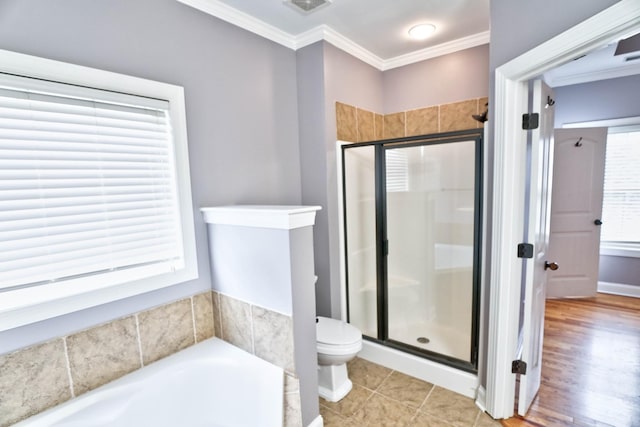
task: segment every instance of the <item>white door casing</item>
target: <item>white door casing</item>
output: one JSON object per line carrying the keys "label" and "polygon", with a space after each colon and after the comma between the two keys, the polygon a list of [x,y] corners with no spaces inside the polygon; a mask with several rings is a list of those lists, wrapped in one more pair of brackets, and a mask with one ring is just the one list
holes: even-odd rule
{"label": "white door casing", "polygon": [[519,327],[520,289],[513,283],[519,283],[521,275],[521,260],[515,256],[515,246],[522,240],[522,208],[525,159],[523,152],[525,135],[521,128],[521,115],[525,112],[528,88],[525,82],[547,71],[618,38],[640,31],[640,10],[637,6],[637,0],[621,0],[610,7],[501,66],[495,70],[495,90],[492,102],[493,142],[493,183],[491,219],[490,282],[486,370],[486,410],[493,418],[510,418],[513,414],[515,391],[515,376],[511,372],[513,350],[517,344]]}
{"label": "white door casing", "polygon": [[533,259],[527,259],[524,281],[522,285],[523,295],[522,355],[521,360],[526,363],[526,374],[521,375],[518,402],[518,414],[525,415],[537,393],[540,385],[542,362],[542,349],[547,277],[545,264],[547,263],[550,223],[551,191],[551,180],[553,156],[554,100],[553,90],[540,80],[535,80],[533,84],[533,113],[539,113],[539,126],[531,131],[530,170],[530,190],[528,204],[528,223],[525,223],[525,241],[534,245]]}
{"label": "white door casing", "polygon": [[558,263],[560,269],[548,272],[547,298],[576,297],[596,296],[597,290],[599,259],[600,227],[594,223],[601,219],[607,128],[580,128],[576,129],[555,129],[554,173],[551,218],[551,231],[549,247],[549,258]]}

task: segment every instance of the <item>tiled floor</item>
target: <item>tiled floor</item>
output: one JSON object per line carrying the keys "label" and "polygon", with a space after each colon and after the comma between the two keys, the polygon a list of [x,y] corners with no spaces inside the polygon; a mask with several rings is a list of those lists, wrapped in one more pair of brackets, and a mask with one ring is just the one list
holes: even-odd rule
{"label": "tiled floor", "polygon": [[356,358],[348,364],[349,376],[354,385],[352,391],[341,401],[333,403],[320,398],[320,411],[323,418],[325,427],[364,427],[387,426],[427,427],[453,426],[464,427],[483,427],[500,426],[499,422],[495,421],[478,409],[473,400],[434,385],[359,358]]}

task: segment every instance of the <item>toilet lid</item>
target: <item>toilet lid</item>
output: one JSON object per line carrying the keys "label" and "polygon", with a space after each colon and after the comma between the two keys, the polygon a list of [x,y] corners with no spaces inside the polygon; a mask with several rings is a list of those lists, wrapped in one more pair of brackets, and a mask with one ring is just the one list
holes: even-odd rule
{"label": "toilet lid", "polygon": [[333,345],[346,345],[356,343],[362,339],[362,334],[358,329],[348,323],[333,319],[324,317],[317,317],[317,321],[316,325],[317,331],[317,339],[318,343]]}

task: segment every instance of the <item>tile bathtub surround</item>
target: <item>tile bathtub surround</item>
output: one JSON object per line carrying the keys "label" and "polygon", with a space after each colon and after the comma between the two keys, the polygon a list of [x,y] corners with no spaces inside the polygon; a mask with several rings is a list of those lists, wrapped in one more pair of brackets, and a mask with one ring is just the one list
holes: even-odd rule
{"label": "tile bathtub surround", "polygon": [[66,336],[0,356],[0,427],[8,426],[118,378],[143,366],[188,346],[212,336],[215,325],[210,291],[174,302]]}
{"label": "tile bathtub surround", "polygon": [[139,332],[143,364],[148,364],[195,344],[193,312],[190,298],[155,308],[138,314]]}
{"label": "tile bathtub surround", "polygon": [[121,319],[71,335],[66,338],[67,350],[73,387],[74,395],[77,396],[120,377],[142,367],[139,350],[136,322],[134,315],[126,318]]}
{"label": "tile bathtub surround", "polygon": [[297,427],[302,425],[302,420],[300,396],[299,384],[299,380],[295,377],[287,373],[285,376],[284,388],[283,427]]}
{"label": "tile bathtub surround", "polygon": [[473,400],[429,383],[356,357],[348,366],[350,377],[354,385],[352,391],[340,402],[332,403],[320,398],[320,411],[323,418],[325,427],[363,427],[388,426],[435,427],[453,426],[464,427],[497,427],[501,424],[480,411],[475,405]]}
{"label": "tile bathtub surround", "polygon": [[291,317],[261,307],[253,306],[252,310],[254,345],[255,355],[269,362],[282,367],[288,372],[295,372],[294,351],[293,322]]}
{"label": "tile bathtub surround", "polygon": [[60,338],[0,357],[0,426],[5,427],[72,398],[68,374],[68,368],[65,355],[64,340]]}
{"label": "tile bathtub surround", "polygon": [[302,418],[299,380],[296,375],[294,356],[295,355],[292,317],[248,303],[220,293],[213,291],[213,312],[216,325],[221,325],[215,329],[216,336],[285,370],[283,405],[284,427],[298,427],[302,425]]}
{"label": "tile bathtub surround", "polygon": [[[258,357],[284,369],[288,374],[295,375],[293,325],[293,320],[291,316],[280,313],[236,299],[232,297],[213,291],[214,306],[219,305],[219,316],[221,325],[219,338],[224,340]],[[218,317],[214,309],[214,318]]]}

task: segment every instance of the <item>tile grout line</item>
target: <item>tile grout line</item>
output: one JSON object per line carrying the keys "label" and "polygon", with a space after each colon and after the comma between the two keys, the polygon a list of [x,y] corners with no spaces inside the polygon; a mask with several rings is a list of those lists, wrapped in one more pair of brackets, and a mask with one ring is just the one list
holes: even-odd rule
{"label": "tile grout line", "polygon": [[136,331],[137,344],[139,353],[140,368],[144,367],[143,356],[142,352],[141,337],[139,323],[138,313],[137,312],[134,316],[135,319]]}
{"label": "tile grout line", "polygon": [[191,309],[192,319],[192,325],[194,341],[194,344],[198,342],[197,339],[196,325],[195,314],[195,309],[194,298],[192,295],[190,298]]}
{"label": "tile grout line", "polygon": [[218,297],[218,304],[220,331],[220,339],[225,340],[224,335],[224,326],[223,328],[224,323],[223,318],[222,297],[219,293],[217,293]]}
{"label": "tile grout line", "polygon": [[75,397],[75,394],[72,374],[71,373],[70,360],[68,352],[67,340],[66,336],[62,338],[66,365],[67,374],[69,382],[69,386],[72,399],[73,398]]}
{"label": "tile grout line", "polygon": [[255,341],[253,311],[253,305],[249,303],[249,320],[250,324],[251,340],[251,353],[255,355]]}

